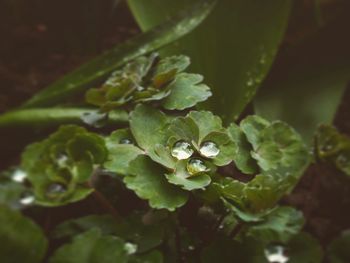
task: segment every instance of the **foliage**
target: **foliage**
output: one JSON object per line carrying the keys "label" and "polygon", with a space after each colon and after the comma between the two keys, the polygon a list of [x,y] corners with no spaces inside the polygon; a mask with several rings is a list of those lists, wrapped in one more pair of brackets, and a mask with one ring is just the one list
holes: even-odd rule
{"label": "foliage", "polygon": [[[0,127],[59,127],[53,131],[38,129],[39,140],[26,146],[17,165],[0,173],[0,260],[6,262],[54,263],[109,262],[151,263],[172,262],[319,263],[326,258],[333,263],[348,262],[349,234],[347,230],[332,241],[326,250],[304,227],[308,218],[284,199],[294,189],[312,160],[330,163],[349,176],[350,139],[329,125],[321,125],[315,136],[313,152],[298,131],[286,122],[257,115],[242,113],[243,108],[250,102],[269,70],[286,27],[291,4],[290,0],[261,3],[251,0],[219,1],[202,0],[167,22],[88,63],[38,93],[20,109],[3,114],[0,118]],[[182,6],[187,6],[191,1],[174,2],[153,0],[146,3],[130,0],[130,5],[145,29],[156,24]],[[208,16],[207,20],[188,37],[157,53],[152,52],[179,38],[199,25]],[[192,54],[194,65],[190,65],[190,57],[183,55],[163,56],[185,45],[185,53]],[[139,14],[138,7],[152,8],[156,3],[163,12]],[[333,114],[317,114],[310,127]],[[258,97],[255,108],[265,109],[267,100]],[[223,38],[228,22],[232,22],[227,34],[225,44]],[[251,26],[250,30],[242,30],[242,24]],[[314,128],[304,127],[308,134]],[[273,105],[269,108],[273,113],[277,109]],[[193,45],[200,39],[202,46]],[[293,80],[304,82],[302,77]],[[48,106],[52,108],[30,108]],[[29,218],[40,223],[40,227]],[[295,82],[286,86],[294,87]]]}
{"label": "foliage", "polygon": [[338,132],[336,128],[328,125],[323,125],[319,127],[319,128],[315,137],[316,154],[318,158],[322,160],[327,161],[335,165],[337,169],[338,169],[348,176],[350,176],[350,138]]}
{"label": "foliage", "polygon": [[1,205],[0,208],[0,220],[1,224],[0,231],[0,239],[1,243],[0,254],[1,261],[12,263],[24,261],[24,262],[33,263],[40,262],[45,255],[47,246],[47,241],[40,227],[29,219],[22,216],[19,212],[13,211],[5,206]]}
{"label": "foliage", "polygon": [[22,161],[21,165],[33,187],[36,203],[48,206],[55,206],[77,201],[85,197],[93,191],[87,184],[96,166],[102,164],[106,158],[107,152],[104,141],[101,137],[82,128],[77,126],[62,126],[59,130],[48,138],[40,142],[29,145],[22,154]]}

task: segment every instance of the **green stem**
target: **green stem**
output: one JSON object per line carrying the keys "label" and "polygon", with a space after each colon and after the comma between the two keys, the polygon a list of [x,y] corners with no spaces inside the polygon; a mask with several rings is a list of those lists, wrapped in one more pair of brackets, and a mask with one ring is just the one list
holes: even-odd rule
{"label": "green stem", "polygon": [[[77,108],[33,108],[31,109],[24,109],[8,112],[0,116],[0,128],[11,127],[42,127],[59,125],[64,124],[84,124],[81,118],[83,114],[88,113],[92,113],[96,111],[95,109]],[[124,111],[120,110],[118,111],[114,111],[109,114],[108,124],[126,124],[128,121],[128,113]]]}

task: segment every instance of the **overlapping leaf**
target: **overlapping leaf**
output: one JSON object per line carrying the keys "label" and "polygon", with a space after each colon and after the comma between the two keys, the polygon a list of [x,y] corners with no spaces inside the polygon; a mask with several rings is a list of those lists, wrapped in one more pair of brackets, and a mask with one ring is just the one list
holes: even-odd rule
{"label": "overlapping leaf", "polygon": [[138,156],[135,160],[130,163],[129,175],[124,178],[124,181],[127,187],[135,192],[140,198],[148,200],[151,207],[159,209],[166,209],[173,211],[177,208],[182,206],[187,202],[188,194],[179,188],[169,183],[164,176],[166,172],[163,167],[153,162],[152,160],[145,156]]}
{"label": "overlapping leaf", "polygon": [[107,153],[104,140],[99,136],[93,133],[88,132],[83,128],[76,126],[62,126],[59,130],[48,138],[40,142],[29,145],[22,155],[21,167],[28,175],[28,179],[33,186],[37,204],[48,206],[55,206],[81,200],[93,191],[86,184],[93,172],[95,165],[100,165],[105,161]]}
{"label": "overlapping leaf", "polygon": [[[242,154],[234,160],[238,169],[246,173],[258,173],[255,178],[247,183],[240,182],[230,178],[220,179],[213,184],[221,195],[231,200],[244,212],[260,213],[273,207],[283,195],[293,188],[307,166],[309,157],[307,149],[301,138],[291,127],[284,123],[277,121],[271,123],[257,116],[249,116],[241,122],[240,127],[234,124],[230,125],[228,130],[233,140],[238,140],[238,152]],[[260,171],[256,171],[258,166]]]}
{"label": "overlapping leaf", "polygon": [[186,73],[181,73],[187,68],[190,63],[189,58],[185,56],[176,56],[159,59],[157,54],[153,54],[148,57],[139,57],[134,61],[129,63],[122,69],[114,72],[100,88],[91,89],[86,92],[86,102],[100,107],[102,112],[106,112],[119,107],[127,103],[143,103],[155,101],[160,101],[161,105],[166,109],[173,110],[182,110],[192,107],[198,103],[206,100],[212,94],[206,85],[201,84],[203,77],[199,75]]}
{"label": "overlapping leaf", "polygon": [[320,159],[328,161],[332,163],[341,171],[346,175],[350,176],[350,138],[338,132],[336,128],[328,125],[321,125],[318,130],[315,138],[316,146],[316,154]]}
{"label": "overlapping leaf", "polygon": [[14,211],[0,204],[0,258],[2,262],[11,263],[23,262],[34,263],[41,263],[46,253],[47,241],[40,227],[27,218],[22,216],[19,212]]}

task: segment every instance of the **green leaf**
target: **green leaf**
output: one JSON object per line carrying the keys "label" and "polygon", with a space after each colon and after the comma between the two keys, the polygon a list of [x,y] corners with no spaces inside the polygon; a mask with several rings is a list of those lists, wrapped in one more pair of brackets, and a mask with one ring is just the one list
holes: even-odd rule
{"label": "green leaf", "polygon": [[337,16],[332,22],[325,26],[300,43],[286,46],[285,52],[280,54],[280,60],[276,63],[276,67],[271,71],[270,77],[259,92],[255,102],[256,113],[270,120],[274,120],[278,119],[288,123],[298,130],[309,145],[312,145],[312,138],[317,128],[321,124],[331,124],[334,118],[349,80],[350,66],[349,38],[344,34],[350,21],[346,12],[341,16]]}
{"label": "green leaf", "polygon": [[113,217],[109,215],[92,215],[76,219],[66,221],[55,228],[52,234],[53,238],[70,238],[78,234],[80,234],[93,228],[98,228],[102,235],[114,235],[137,245],[137,249],[138,253],[143,253],[158,246],[162,243],[164,236],[164,226],[161,222],[153,223],[144,223],[142,215],[136,214],[122,219],[117,220]]}
{"label": "green leaf", "polygon": [[187,162],[186,160],[182,160],[177,163],[176,168],[174,173],[168,174],[165,175],[169,182],[170,183],[172,184],[181,186],[184,190],[190,191],[198,189],[202,189],[209,185],[211,182],[211,178],[208,174],[202,173],[195,175],[191,176],[188,172],[186,166],[187,166]]}
{"label": "green leaf", "polygon": [[141,55],[148,53],[174,41],[188,33],[200,24],[206,18],[213,8],[215,1],[208,0],[192,8],[189,8],[177,15],[165,21],[160,25],[153,29],[143,34],[120,45],[89,62],[55,82],[37,94],[24,104],[24,107],[42,106],[51,105],[53,103],[61,101],[85,90],[98,81],[104,78],[113,71],[127,62]]}
{"label": "green leaf", "polygon": [[197,126],[199,131],[198,144],[202,144],[201,143],[206,136],[213,132],[220,131],[222,130],[222,122],[220,118],[212,113],[208,111],[191,111],[187,116],[193,120]]}
{"label": "green leaf", "polygon": [[21,168],[28,174],[28,179],[34,188],[36,203],[45,206],[57,206],[80,200],[84,198],[93,191],[90,187],[86,186],[87,181],[89,180],[95,165],[101,165],[104,161],[107,155],[107,150],[105,144],[104,139],[97,135],[89,132],[82,127],[70,125],[71,126],[62,126],[59,130],[43,141],[29,145],[22,154]]}
{"label": "green leaf", "polygon": [[328,258],[330,262],[331,263],[346,263],[350,261],[350,253],[349,249],[350,245],[350,231],[348,230],[347,230],[343,232],[342,231],[341,235],[334,239],[331,243],[328,248]]}
{"label": "green leaf", "polygon": [[[58,126],[62,124],[86,124],[83,120],[84,115],[95,114],[96,110],[85,108],[47,108],[49,109],[41,108],[33,108],[31,109],[22,109],[8,112],[4,114],[0,115],[0,127],[25,127],[29,128],[36,127],[43,127]],[[128,123],[128,114],[124,111],[118,110],[110,113],[107,120],[107,125],[124,124]]]}
{"label": "green leaf", "polygon": [[229,199],[237,203],[238,204],[242,204],[242,200],[243,190],[245,186],[245,184],[239,181],[229,177],[223,177],[218,180],[214,182],[213,183],[214,188],[219,192],[221,196]]}
{"label": "green leaf", "polygon": [[338,132],[336,128],[328,125],[321,125],[317,131],[315,138],[315,147],[317,157],[325,161],[328,161],[333,164],[341,171],[346,175],[350,176],[350,138]]}
{"label": "green leaf", "polygon": [[168,124],[168,117],[163,113],[147,106],[143,105],[138,105],[135,109],[130,115],[130,127],[133,135],[138,145],[143,149],[152,157],[154,153],[155,147],[157,144],[161,144],[165,145],[168,137],[167,138],[166,128]]}
{"label": "green leaf", "polygon": [[88,90],[85,95],[87,103],[100,107],[101,112],[108,112],[127,103],[143,103],[162,100],[161,104],[167,109],[172,110],[181,110],[192,107],[198,103],[207,99],[211,94],[209,88],[205,85],[201,83],[203,79],[202,75],[195,74],[183,73],[182,71],[186,69],[190,63],[188,57],[184,56],[173,56],[158,60],[158,54],[154,53],[147,57],[140,57],[130,62],[120,70],[114,72],[105,82],[100,88]]}
{"label": "green leaf", "polygon": [[288,262],[293,263],[321,263],[323,258],[323,252],[321,246],[316,239],[309,234],[302,232],[296,236],[289,242],[288,247],[288,251],[290,259]]}
{"label": "green leaf", "polygon": [[[287,26],[289,12],[291,8],[291,1],[287,0],[278,1],[270,0],[264,2],[252,0],[220,0],[208,18],[193,32],[164,51],[165,54],[183,53],[190,56],[193,61],[192,68],[194,72],[204,75],[209,86],[213,88],[213,97],[206,106],[224,118],[226,122],[231,121],[239,115],[247,104],[253,97],[262,80],[268,72],[272,63]],[[151,0],[147,1],[137,0],[129,0],[128,3],[142,30],[146,31],[164,22],[167,16],[174,14],[187,7],[193,5],[194,1],[188,0]]]}
{"label": "green leaf", "polygon": [[120,129],[113,132],[110,136],[106,138],[106,146],[108,150],[108,156],[107,160],[104,164],[104,167],[110,171],[118,174],[125,175],[127,174],[127,170],[130,162],[136,158],[139,155],[143,154],[143,151],[139,148],[132,144],[134,139],[132,135],[128,129]]}
{"label": "green leaf", "polygon": [[241,129],[244,133],[247,139],[252,146],[255,151],[258,147],[258,145],[260,142],[260,135],[261,131],[268,127],[271,124],[268,121],[256,115],[246,117],[244,120],[241,121],[240,125]]}
{"label": "green leaf", "polygon": [[210,133],[201,141],[203,141],[202,145],[206,142],[212,142],[218,147],[219,151],[218,155],[213,158],[210,159],[212,159],[214,164],[218,166],[223,166],[227,165],[232,162],[232,161],[236,156],[238,150],[235,143],[232,140],[228,133],[225,129],[220,130],[222,131],[218,131]]}
{"label": "green leaf", "polygon": [[89,215],[81,218],[68,220],[62,223],[55,227],[55,228],[51,234],[52,237],[56,239],[67,238],[71,238],[76,235],[80,234],[93,228],[98,228],[102,235],[106,235],[115,234],[118,229],[118,221],[113,216],[107,215]]}
{"label": "green leaf", "polygon": [[308,163],[309,158],[307,149],[302,139],[299,134],[297,134],[295,130],[285,123],[276,121],[261,131],[258,137],[260,141],[254,145],[255,150],[252,154],[252,158],[256,159],[260,168],[265,171],[276,170],[284,168],[288,168],[289,173],[296,171],[302,171]]}
{"label": "green leaf", "polygon": [[1,205],[0,208],[0,257],[2,262],[11,263],[25,262],[28,263],[41,263],[45,255],[48,243],[41,229],[30,220],[19,213]]}
{"label": "green leaf", "polygon": [[130,163],[129,171],[130,175],[125,177],[124,181],[127,187],[135,192],[140,198],[148,200],[151,207],[159,209],[168,209],[169,211],[173,211],[177,208],[183,206],[186,202],[188,197],[187,193],[173,185],[169,184],[164,176],[166,172],[162,167],[153,162],[147,156],[138,156],[135,160]]}
{"label": "green leaf", "polygon": [[303,214],[291,207],[279,207],[264,217],[262,222],[248,226],[246,231],[244,235],[268,244],[274,242],[286,243],[292,238],[299,233],[303,226],[304,222]]}
{"label": "green leaf", "polygon": [[228,128],[228,132],[234,142],[236,143],[237,147],[237,152],[234,159],[235,164],[237,168],[241,171],[246,174],[256,174],[258,171],[258,167],[256,162],[251,156],[252,147],[249,143],[245,135],[241,129],[236,124],[232,123]]}
{"label": "green leaf", "polygon": [[162,104],[165,109],[172,110],[183,110],[187,108],[190,108],[194,106],[198,103],[207,100],[212,94],[210,91],[209,87],[205,85],[200,83],[203,79],[202,75],[194,74],[183,73],[178,75],[174,82],[171,83],[168,88],[171,91],[169,96],[165,98],[164,102]]}
{"label": "green leaf", "polygon": [[94,228],[86,232],[77,236],[73,239],[72,243],[64,245],[58,249],[56,251],[49,261],[51,263],[111,263],[118,259],[118,262],[124,263],[122,262],[128,263],[128,252],[126,248],[123,240],[117,237],[113,236],[103,236],[98,228]]}

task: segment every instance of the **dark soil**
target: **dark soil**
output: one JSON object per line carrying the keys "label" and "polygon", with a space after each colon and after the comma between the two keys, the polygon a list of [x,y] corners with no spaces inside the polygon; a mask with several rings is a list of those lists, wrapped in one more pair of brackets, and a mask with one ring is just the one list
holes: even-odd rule
{"label": "dark soil", "polygon": [[[94,6],[94,1],[49,1],[49,4],[44,1],[38,0],[34,1],[12,1],[20,3],[16,6],[11,6],[8,1],[0,1],[0,33],[1,37],[0,46],[0,112],[8,110],[18,105],[30,97],[33,93],[49,84],[67,72],[110,47],[125,40],[138,33],[138,29],[125,5],[121,4],[114,11],[109,1],[103,1],[98,6]],[[295,206],[303,211],[307,220],[306,229],[319,238],[324,246],[335,236],[345,229],[350,227],[350,186],[348,178],[325,164],[312,165],[297,187],[291,195],[283,200],[284,203]],[[336,126],[343,132],[350,135],[350,88],[348,88],[338,112],[335,122]],[[4,150],[0,156],[0,170],[16,162],[18,153]],[[11,148],[11,145],[4,145],[6,141],[10,141],[9,133],[0,134],[2,148]],[[96,21],[94,29],[90,26]],[[23,130],[15,136],[23,134]],[[291,36],[287,41],[295,37]]]}

